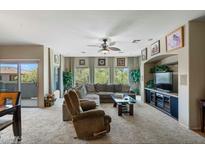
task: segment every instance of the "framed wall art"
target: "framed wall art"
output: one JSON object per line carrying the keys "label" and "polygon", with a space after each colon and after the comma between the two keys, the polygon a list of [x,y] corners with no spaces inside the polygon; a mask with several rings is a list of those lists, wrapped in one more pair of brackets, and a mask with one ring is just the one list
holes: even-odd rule
{"label": "framed wall art", "polygon": [[98,58],[98,66],[106,66],[106,59],[104,58]]}
{"label": "framed wall art", "polygon": [[151,56],[155,55],[159,53],[160,53],[160,41],[159,40],[157,41],[151,45]]}
{"label": "framed wall art", "polygon": [[79,59],[79,66],[85,66],[85,59]]}
{"label": "framed wall art", "polygon": [[141,50],[141,54],[142,60],[147,60],[147,48],[145,48]]}
{"label": "framed wall art", "polygon": [[74,58],[74,67],[88,67],[89,65],[89,63],[88,58],[81,57],[78,57]]}
{"label": "framed wall art", "polygon": [[166,36],[166,47],[167,51],[169,51],[177,49],[184,47],[184,27],[181,27],[177,29]]}
{"label": "framed wall art", "polygon": [[118,66],[122,67],[125,67],[126,65],[126,59],[124,58],[117,58],[117,66],[120,67]]}

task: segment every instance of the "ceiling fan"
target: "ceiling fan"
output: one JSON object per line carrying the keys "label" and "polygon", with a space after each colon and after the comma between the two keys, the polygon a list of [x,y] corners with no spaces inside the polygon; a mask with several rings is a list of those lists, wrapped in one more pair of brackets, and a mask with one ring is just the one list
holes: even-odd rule
{"label": "ceiling fan", "polygon": [[[105,54],[110,53],[112,51],[122,51],[118,48],[116,47],[112,47],[117,43],[115,42],[110,42],[110,39],[108,38],[104,38],[102,39],[103,43],[99,45],[88,45],[88,47],[97,47],[101,48],[98,52]],[[109,42],[111,43],[108,43]]]}

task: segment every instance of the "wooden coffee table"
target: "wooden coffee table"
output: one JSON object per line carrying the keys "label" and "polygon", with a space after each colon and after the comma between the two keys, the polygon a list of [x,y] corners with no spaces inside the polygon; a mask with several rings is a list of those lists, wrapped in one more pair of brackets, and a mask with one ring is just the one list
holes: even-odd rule
{"label": "wooden coffee table", "polygon": [[122,116],[122,113],[129,113],[129,115],[133,115],[134,113],[134,105],[136,102],[136,100],[129,96],[124,96],[123,98],[119,98],[114,95],[112,95],[112,98],[114,101],[113,107],[117,107],[118,109],[118,115],[121,116]]}

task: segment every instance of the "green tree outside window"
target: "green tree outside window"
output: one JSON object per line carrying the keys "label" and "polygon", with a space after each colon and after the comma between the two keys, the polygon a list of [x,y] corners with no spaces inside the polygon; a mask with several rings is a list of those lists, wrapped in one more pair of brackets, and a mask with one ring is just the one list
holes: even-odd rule
{"label": "green tree outside window", "polygon": [[127,68],[115,68],[114,73],[114,83],[119,84],[129,84],[129,69]]}
{"label": "green tree outside window", "polygon": [[76,85],[80,85],[84,84],[89,83],[89,68],[76,68],[75,71],[74,80],[75,78],[75,83]]}
{"label": "green tree outside window", "polygon": [[109,82],[110,77],[110,73],[109,68],[95,68],[95,83],[104,84],[108,84]]}

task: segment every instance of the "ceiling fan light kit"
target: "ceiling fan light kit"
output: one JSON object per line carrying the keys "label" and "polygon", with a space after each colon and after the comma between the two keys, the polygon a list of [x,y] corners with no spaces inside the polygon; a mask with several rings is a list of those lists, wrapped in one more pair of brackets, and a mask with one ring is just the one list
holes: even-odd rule
{"label": "ceiling fan light kit", "polygon": [[99,45],[87,45],[90,47],[100,47],[101,48],[98,52],[105,54],[107,54],[113,51],[121,51],[119,48],[115,47],[112,46],[116,44],[116,42],[111,42],[111,39],[109,38],[102,38],[104,39],[99,39],[103,41],[103,43],[102,44],[98,46]]}
{"label": "ceiling fan light kit", "polygon": [[108,54],[109,52],[109,50],[102,50],[103,55],[104,54]]}

